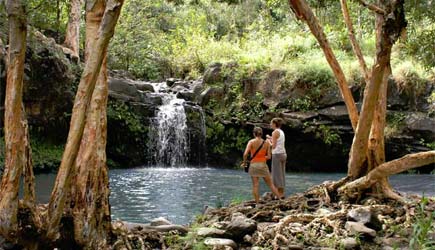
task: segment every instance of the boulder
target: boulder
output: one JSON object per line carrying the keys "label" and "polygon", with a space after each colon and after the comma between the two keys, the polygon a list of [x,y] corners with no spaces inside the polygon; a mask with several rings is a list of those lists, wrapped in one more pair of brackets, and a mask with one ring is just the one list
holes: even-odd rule
{"label": "boulder", "polygon": [[327,108],[322,109],[318,111],[319,115],[322,116],[323,116],[330,120],[342,123],[350,123],[350,122],[346,106],[344,105],[337,105],[339,106],[334,106]]}
{"label": "boulder", "polygon": [[435,141],[435,118],[432,117],[428,117],[426,113],[418,112],[411,112],[406,114],[405,122],[408,133],[416,137],[423,138],[424,138],[428,141]]}
{"label": "boulder", "polygon": [[324,108],[332,106],[341,105],[345,104],[344,103],[343,99],[340,92],[338,88],[331,88],[326,91],[317,103],[317,106],[320,108]]}
{"label": "boulder", "polygon": [[345,228],[348,232],[349,230],[349,235],[360,235],[364,237],[364,238],[371,239],[375,237],[376,237],[376,231],[370,228],[366,227],[363,223],[359,222],[347,221],[345,225]]}
{"label": "boulder", "polygon": [[256,221],[248,218],[244,215],[238,212],[232,215],[231,220],[230,222],[226,228],[226,232],[230,237],[231,238],[237,240],[243,239],[245,235],[254,233],[257,229],[257,225]]}
{"label": "boulder", "polygon": [[175,83],[176,81],[177,83],[177,79],[173,78],[168,78],[166,81],[166,83],[168,87],[172,87]]}
{"label": "boulder", "polygon": [[216,83],[223,82],[223,77],[221,73],[222,69],[222,64],[220,63],[217,63],[210,65],[206,71],[204,73],[203,80],[205,84],[212,84]]}
{"label": "boulder", "polygon": [[202,228],[198,228],[197,233],[198,236],[206,238],[209,237],[213,237],[211,238],[217,237],[215,238],[223,237],[225,233],[225,231],[220,229],[215,228],[211,228],[203,227]]}
{"label": "boulder", "polygon": [[119,78],[109,78],[108,82],[109,88],[109,95],[117,99],[121,99],[127,101],[133,101],[140,102],[141,100],[141,96],[132,80]]}
{"label": "boulder", "polygon": [[211,99],[215,99],[216,100],[219,102],[223,100],[224,96],[225,93],[223,88],[221,87],[208,87],[202,92],[201,93],[198,98],[198,101],[201,106],[204,106],[208,104]]}
{"label": "boulder", "polygon": [[154,88],[151,83],[140,81],[136,81],[133,83],[137,90],[148,92],[154,92]]}
{"label": "boulder", "polygon": [[194,101],[196,97],[195,93],[193,91],[187,90],[183,90],[178,92],[177,91],[176,97],[182,99],[186,100],[187,101]]}
{"label": "boulder", "polygon": [[227,246],[232,248],[233,249],[237,249],[237,245],[234,241],[230,239],[220,238],[207,238],[204,242],[205,245],[213,247],[223,247]]}
{"label": "boulder", "polygon": [[359,245],[355,238],[353,238],[349,237],[349,238],[342,239],[340,242],[340,245],[343,249],[348,250],[354,250],[359,249]]}
{"label": "boulder", "polygon": [[367,208],[363,207],[358,207],[360,208],[356,208],[349,211],[347,215],[348,218],[354,220],[352,221],[360,222],[363,224],[370,222],[372,215],[371,211]]}

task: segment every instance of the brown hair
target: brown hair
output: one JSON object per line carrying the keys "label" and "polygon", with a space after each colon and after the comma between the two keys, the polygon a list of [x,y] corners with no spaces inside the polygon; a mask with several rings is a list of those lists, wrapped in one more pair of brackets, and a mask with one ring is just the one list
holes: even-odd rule
{"label": "brown hair", "polygon": [[274,118],[270,121],[278,128],[280,128],[283,122],[284,121],[280,118]]}
{"label": "brown hair", "polygon": [[263,131],[261,127],[254,127],[253,132],[254,136],[259,137],[261,137],[263,135]]}

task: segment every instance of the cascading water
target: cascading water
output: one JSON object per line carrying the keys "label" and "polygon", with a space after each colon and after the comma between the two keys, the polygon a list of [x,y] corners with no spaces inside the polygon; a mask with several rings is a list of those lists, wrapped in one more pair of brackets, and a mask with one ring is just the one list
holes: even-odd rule
{"label": "cascading water", "polygon": [[162,103],[151,123],[151,127],[149,131],[149,136],[151,144],[149,148],[155,164],[159,166],[180,166],[185,165],[188,157],[189,147],[187,125],[187,119],[184,107],[185,101],[176,97],[175,93],[168,93],[168,89],[165,83],[156,83],[154,86],[155,92],[161,94],[162,99]]}

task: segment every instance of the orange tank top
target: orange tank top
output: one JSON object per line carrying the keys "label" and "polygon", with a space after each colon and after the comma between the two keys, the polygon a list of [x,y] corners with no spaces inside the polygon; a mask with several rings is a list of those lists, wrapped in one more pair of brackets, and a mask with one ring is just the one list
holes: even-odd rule
{"label": "orange tank top", "polygon": [[[268,150],[264,149],[264,145],[263,144],[263,148],[259,150],[259,151],[253,159],[251,159],[251,163],[260,162],[265,162],[267,161],[266,157],[267,153],[267,151]],[[256,148],[251,150],[250,152],[251,156],[257,151],[258,147]]]}

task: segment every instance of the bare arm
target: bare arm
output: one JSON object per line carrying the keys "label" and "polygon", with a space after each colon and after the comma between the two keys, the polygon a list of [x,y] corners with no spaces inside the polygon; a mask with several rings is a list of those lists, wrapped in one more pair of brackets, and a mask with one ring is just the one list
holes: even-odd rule
{"label": "bare arm", "polygon": [[268,139],[265,143],[267,148],[266,151],[267,152],[266,157],[267,160],[271,159],[272,155],[271,156],[271,151],[270,147],[271,149],[271,145]]}
{"label": "bare arm", "polygon": [[272,137],[272,149],[275,149],[277,145],[277,141],[280,135],[279,131],[275,130],[274,132],[273,130]]}
{"label": "bare arm", "polygon": [[243,156],[243,160],[244,162],[247,161],[247,158],[249,154],[251,146],[251,141],[249,141],[244,152]]}

